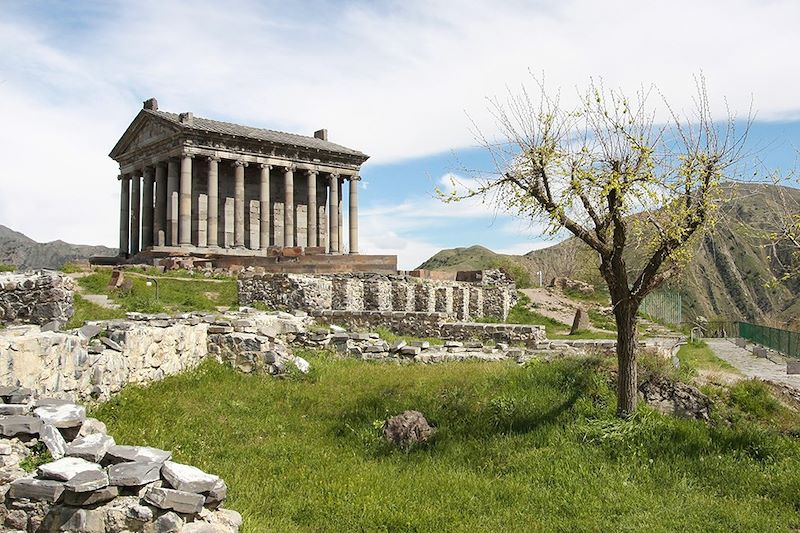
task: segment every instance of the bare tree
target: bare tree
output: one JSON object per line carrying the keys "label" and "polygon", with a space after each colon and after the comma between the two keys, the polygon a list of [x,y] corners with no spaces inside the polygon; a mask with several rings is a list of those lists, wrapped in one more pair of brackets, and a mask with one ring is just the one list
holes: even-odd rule
{"label": "bare tree", "polygon": [[[447,203],[477,196],[517,215],[545,221],[553,234],[566,228],[598,255],[600,273],[608,286],[617,326],[618,396],[617,414],[627,418],[635,412],[637,396],[637,312],[644,297],[680,270],[690,252],[689,241],[714,221],[717,190],[739,157],[747,134],[735,135],[733,117],[719,125],[713,121],[703,78],[699,78],[692,114],[680,115],[660,97],[667,123],[656,124],[657,108],[651,104],[653,90],[640,90],[633,99],[592,81],[578,96],[578,103],[572,107],[561,106],[559,93],[548,93],[537,79],[535,97],[524,89],[518,94],[510,94],[505,104],[493,99],[489,105],[504,138],[502,142],[490,142],[479,132],[478,139],[492,154],[497,173],[476,178],[478,185],[468,188],[456,183],[453,193],[440,195]],[[625,261],[632,246],[641,246],[636,255],[645,259],[634,269]]]}

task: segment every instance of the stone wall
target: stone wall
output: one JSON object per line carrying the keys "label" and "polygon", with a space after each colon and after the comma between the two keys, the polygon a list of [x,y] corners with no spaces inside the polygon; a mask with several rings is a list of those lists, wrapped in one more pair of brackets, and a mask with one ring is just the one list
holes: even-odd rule
{"label": "stone wall", "polygon": [[[279,352],[269,364],[284,363],[289,357],[276,341],[276,335],[299,330],[306,319],[291,316],[260,313],[251,315],[236,313],[220,318],[214,315],[188,314],[177,317],[162,315],[144,315],[132,313],[129,319],[89,323],[78,330],[62,332],[41,330],[38,326],[12,326],[0,332],[0,384],[22,386],[42,395],[73,400],[105,400],[129,383],[149,383],[194,367],[210,354],[218,360],[244,370],[230,348],[248,348],[242,357],[255,360],[256,356],[251,349],[254,342],[265,352]],[[248,342],[225,338],[231,334],[249,336]]]}
{"label": "stone wall", "polygon": [[467,320],[485,317],[506,320],[509,311],[516,301],[516,289],[514,283],[498,272],[486,271],[487,275],[481,277],[482,282],[470,282],[424,279],[401,275],[359,274],[337,275],[283,274],[269,273],[265,274],[245,273],[239,277],[239,304],[250,305],[259,302],[272,309],[299,310],[310,312],[322,310],[423,312],[443,314],[452,319]]}
{"label": "stone wall", "polygon": [[527,347],[535,348],[546,339],[544,326],[510,324],[459,322],[448,321],[449,315],[445,313],[429,312],[396,312],[327,310],[313,312],[312,316],[322,323],[343,326],[353,330],[368,330],[383,326],[396,334],[419,337],[438,338],[457,341],[482,340],[491,340],[513,344],[521,344]]}
{"label": "stone wall", "polygon": [[42,271],[33,272],[0,274],[0,323],[29,323],[42,325],[54,321],[64,324],[70,319],[73,313],[73,280],[56,272]]}

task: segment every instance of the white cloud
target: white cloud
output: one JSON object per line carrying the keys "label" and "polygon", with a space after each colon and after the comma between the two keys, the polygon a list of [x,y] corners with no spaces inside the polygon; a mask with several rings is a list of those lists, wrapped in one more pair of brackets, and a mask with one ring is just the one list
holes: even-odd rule
{"label": "white cloud", "polygon": [[[56,19],[42,25],[43,9],[27,18],[8,14],[0,24],[0,47],[11,52],[0,58],[0,115],[4,120],[0,141],[4,165],[0,179],[0,222],[40,238],[112,244],[116,243],[117,197],[116,167],[106,155],[146,97],[157,96],[163,108],[299,132],[328,127],[332,140],[371,153],[373,163],[403,160],[475,144],[465,110],[490,137],[494,132],[484,97],[498,95],[529,80],[528,70],[544,74],[549,85],[563,87],[565,99],[591,75],[602,76],[607,85],[631,90],[652,82],[680,109],[693,94],[693,76],[703,69],[717,110],[722,111],[722,95],[734,111],[745,111],[753,98],[762,119],[799,117],[800,72],[788,66],[787,57],[800,48],[800,3],[789,0],[765,2],[738,0],[652,2],[575,0],[563,2],[511,2],[419,0],[391,3],[297,3],[244,1],[223,4],[209,0],[188,3],[150,0],[120,3],[100,10],[86,25],[60,26]],[[429,217],[494,217],[491,206],[464,202],[448,210],[439,206]]]}

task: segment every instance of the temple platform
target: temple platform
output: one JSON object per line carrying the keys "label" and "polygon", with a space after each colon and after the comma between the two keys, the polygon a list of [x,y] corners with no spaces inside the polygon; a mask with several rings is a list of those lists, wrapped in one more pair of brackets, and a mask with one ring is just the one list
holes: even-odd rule
{"label": "temple platform", "polygon": [[93,257],[91,263],[108,265],[125,264],[159,264],[166,260],[172,260],[178,262],[183,258],[192,258],[194,263],[207,262],[214,268],[234,270],[250,267],[262,267],[265,272],[323,274],[362,272],[370,272],[382,274],[397,274],[397,256],[391,255],[327,254],[320,248],[288,247],[290,248],[270,247],[264,250],[255,250],[244,248],[198,247],[185,245],[176,247],[170,246],[159,246],[149,247],[132,257]]}

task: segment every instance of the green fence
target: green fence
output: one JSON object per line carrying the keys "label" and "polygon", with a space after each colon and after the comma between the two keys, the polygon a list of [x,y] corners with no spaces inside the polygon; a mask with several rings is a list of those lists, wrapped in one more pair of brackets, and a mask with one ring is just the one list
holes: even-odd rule
{"label": "green fence", "polygon": [[787,356],[792,357],[800,358],[800,332],[796,332],[752,324],[744,322],[739,322],[739,336],[754,343],[762,345],[777,351]]}
{"label": "green fence", "polygon": [[644,313],[649,317],[663,323],[673,325],[677,325],[681,324],[683,320],[682,313],[682,301],[681,294],[669,291],[659,291],[647,295],[642,302],[639,310]]}

